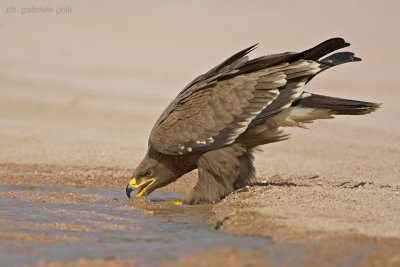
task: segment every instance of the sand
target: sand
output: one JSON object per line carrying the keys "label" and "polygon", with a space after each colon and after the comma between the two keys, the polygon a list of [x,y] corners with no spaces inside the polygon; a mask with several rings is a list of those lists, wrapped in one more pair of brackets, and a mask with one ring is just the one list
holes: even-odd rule
{"label": "sand", "polygon": [[[360,236],[374,240],[398,240],[400,236],[400,137],[399,113],[400,83],[397,78],[400,56],[397,52],[400,36],[394,32],[400,21],[397,15],[398,2],[359,1],[327,3],[312,0],[305,3],[263,2],[246,3],[226,1],[183,4],[179,1],[140,3],[87,1],[72,3],[70,12],[55,14],[22,14],[22,9],[37,4],[33,1],[0,3],[0,32],[2,37],[0,53],[0,184],[5,185],[37,185],[46,184],[74,187],[110,187],[123,189],[135,167],[146,152],[148,135],[154,122],[165,107],[188,82],[240,49],[258,42],[262,44],[253,55],[305,49],[330,37],[341,36],[353,44],[351,48],[363,61],[333,69],[319,76],[308,85],[308,90],[322,94],[383,103],[381,110],[367,116],[345,117],[315,122],[306,129],[288,129],[290,140],[266,146],[256,156],[259,185],[236,192],[214,207],[210,224],[220,231],[267,236],[277,240],[304,242],[329,239],[338,236],[355,240]],[[163,190],[185,192],[195,183],[195,172]],[[66,4],[60,2],[46,1],[41,4],[57,8]],[[71,196],[54,196],[55,203]],[[32,194],[31,201],[41,201]],[[42,266],[54,266],[44,262]],[[72,201],[87,201],[83,198]],[[186,258],[180,262],[191,262]]]}

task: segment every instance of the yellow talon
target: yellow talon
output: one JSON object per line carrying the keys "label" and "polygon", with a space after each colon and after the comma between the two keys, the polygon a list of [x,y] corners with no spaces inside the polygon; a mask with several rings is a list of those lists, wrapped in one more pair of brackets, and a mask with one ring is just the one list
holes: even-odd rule
{"label": "yellow talon", "polygon": [[179,200],[168,200],[170,201],[166,201],[169,203],[175,205],[183,205],[183,202]]}

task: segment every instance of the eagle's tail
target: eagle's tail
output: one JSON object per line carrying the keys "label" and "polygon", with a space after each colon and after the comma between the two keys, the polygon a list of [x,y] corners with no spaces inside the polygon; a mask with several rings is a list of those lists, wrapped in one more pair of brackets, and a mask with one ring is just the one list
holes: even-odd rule
{"label": "eagle's tail", "polygon": [[338,98],[308,93],[305,92],[291,107],[283,111],[272,117],[263,124],[259,124],[248,130],[237,139],[237,142],[242,144],[249,148],[253,148],[260,145],[285,140],[289,137],[282,132],[279,127],[305,127],[304,123],[310,123],[316,120],[333,118],[333,115],[361,115],[370,113],[379,108],[381,104],[352,100]]}
{"label": "eagle's tail", "polygon": [[320,95],[304,92],[302,96],[293,103],[291,107],[272,117],[270,122],[279,127],[286,127],[290,126],[305,127],[303,123],[310,123],[316,120],[333,118],[333,115],[361,115],[370,113],[379,108],[381,104],[345,99]]}
{"label": "eagle's tail", "polygon": [[381,104],[361,101],[355,100],[351,100],[321,95],[316,94],[304,93],[302,97],[295,103],[291,106],[328,110],[334,115],[362,115],[370,113],[374,111],[379,108]]}

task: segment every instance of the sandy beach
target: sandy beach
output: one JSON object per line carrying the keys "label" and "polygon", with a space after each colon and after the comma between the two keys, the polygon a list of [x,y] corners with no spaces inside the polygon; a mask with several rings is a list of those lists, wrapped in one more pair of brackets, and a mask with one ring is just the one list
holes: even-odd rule
{"label": "sandy beach", "polygon": [[[248,4],[239,1],[199,2],[184,3],[180,1],[163,2],[87,1],[68,4],[62,1],[45,1],[39,5],[33,1],[3,1],[0,5],[0,31],[2,38],[0,49],[0,184],[4,186],[53,186],[73,188],[121,188],[121,200],[125,195],[124,188],[134,169],[146,152],[148,135],[157,117],[186,84],[240,49],[256,43],[261,45],[251,54],[256,56],[285,51],[300,51],[331,37],[341,36],[353,45],[348,50],[355,52],[364,61],[338,67],[320,75],[306,87],[309,91],[332,96],[384,103],[377,112],[364,116],[340,116],[308,125],[309,129],[291,128],[286,130],[291,136],[289,140],[265,146],[256,155],[258,184],[235,192],[211,208],[208,222],[211,228],[227,233],[268,237],[277,242],[321,244],[321,250],[309,255],[325,255],[340,247],[367,243],[378,248],[361,262],[361,266],[400,266],[400,132],[399,115],[400,83],[398,79],[399,43],[400,37],[395,30],[400,21],[397,15],[399,4],[395,1],[377,2],[361,1],[326,3],[312,0],[304,3],[257,1]],[[258,252],[233,252],[229,248],[199,252],[162,263],[166,266],[185,266],[201,259],[214,258],[218,255],[230,256],[241,267],[250,262],[254,266],[275,266],[271,262],[258,258]],[[159,191],[185,193],[196,183],[196,171]],[[25,196],[31,202],[90,201],[90,195],[73,198],[49,195],[43,199],[34,194]],[[125,261],[116,259],[105,263],[100,260],[92,260],[105,266],[117,266]],[[57,261],[41,261],[38,266],[64,266]],[[5,199],[22,198],[19,194],[3,192],[0,196]],[[93,262],[87,259],[73,261],[80,266],[90,266]],[[2,234],[0,241],[20,238]]]}

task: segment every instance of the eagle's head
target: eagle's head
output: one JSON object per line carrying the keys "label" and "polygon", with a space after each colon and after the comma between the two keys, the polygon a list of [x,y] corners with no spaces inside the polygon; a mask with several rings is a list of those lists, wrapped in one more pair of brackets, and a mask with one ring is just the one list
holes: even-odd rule
{"label": "eagle's head", "polygon": [[193,169],[195,167],[189,167],[179,164],[179,159],[175,156],[162,154],[150,148],[148,152],[144,158],[135,170],[131,179],[126,188],[126,193],[129,198],[134,197],[141,197],[149,194],[158,188],[165,186],[174,181],[185,173]]}

